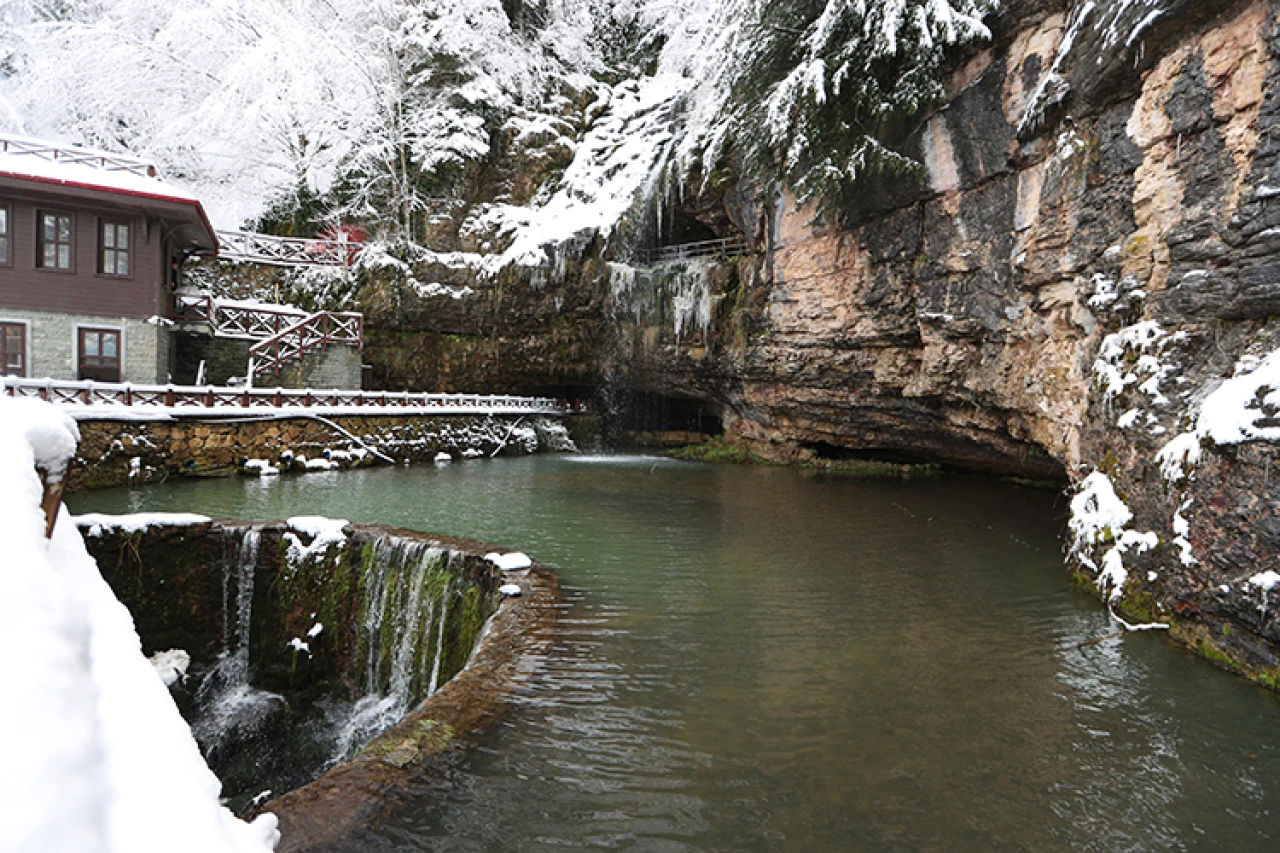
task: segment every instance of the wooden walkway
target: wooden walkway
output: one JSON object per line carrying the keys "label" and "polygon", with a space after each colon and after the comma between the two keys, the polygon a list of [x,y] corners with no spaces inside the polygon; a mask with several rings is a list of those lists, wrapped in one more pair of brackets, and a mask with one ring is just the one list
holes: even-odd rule
{"label": "wooden walkway", "polygon": [[731,237],[719,239],[659,247],[642,252],[640,258],[642,265],[658,265],[704,258],[722,258],[745,255],[749,255],[754,253],[747,239],[743,237]]}
{"label": "wooden walkway", "polygon": [[345,239],[345,233],[337,240],[290,238],[250,232],[230,231],[216,231],[219,244],[218,257],[231,260],[278,266],[303,267],[334,267],[349,268],[365,244]]}
{"label": "wooden walkway", "polygon": [[186,414],[238,414],[248,410],[338,410],[350,414],[413,414],[417,413],[494,415],[527,414],[562,416],[576,409],[566,401],[543,397],[401,392],[219,387],[119,384],[2,377],[3,395],[11,397],[30,397],[75,407],[146,407],[176,410]]}

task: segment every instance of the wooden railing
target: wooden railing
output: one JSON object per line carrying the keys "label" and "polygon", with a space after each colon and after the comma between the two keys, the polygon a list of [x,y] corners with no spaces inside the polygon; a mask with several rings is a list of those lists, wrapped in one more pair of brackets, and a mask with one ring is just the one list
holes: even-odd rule
{"label": "wooden railing", "polygon": [[181,322],[197,322],[209,324],[216,335],[261,340],[278,334],[308,316],[305,311],[287,306],[254,305],[222,302],[206,294],[192,295],[175,293],[174,319]]}
{"label": "wooden railing", "polygon": [[124,171],[143,177],[157,177],[156,167],[150,162],[131,156],[90,150],[38,140],[0,134],[0,152],[28,155],[55,162],[81,164],[108,171]]}
{"label": "wooden railing", "polygon": [[188,409],[195,413],[201,409],[363,409],[390,409],[398,411],[426,410],[439,413],[530,414],[562,415],[575,409],[568,402],[544,397],[370,391],[264,389],[99,383],[90,381],[78,382],[2,377],[3,393],[11,397],[33,397],[60,404],[91,406],[163,407],[169,409]]}
{"label": "wooden railing", "polygon": [[351,345],[362,350],[362,315],[358,313],[341,313],[324,311],[308,315],[268,338],[259,341],[250,347],[250,376],[254,378],[269,374],[278,377],[283,366],[292,361],[299,361],[311,352],[327,349],[331,345]]}
{"label": "wooden railing", "polygon": [[364,247],[363,243],[346,240],[344,234],[335,240],[291,238],[249,232],[229,231],[216,231],[219,242],[219,257],[262,264],[281,266],[351,266],[358,251]]}
{"label": "wooden railing", "polygon": [[746,238],[740,236],[661,247],[641,252],[641,262],[647,264],[671,263],[700,258],[752,254],[751,246]]}

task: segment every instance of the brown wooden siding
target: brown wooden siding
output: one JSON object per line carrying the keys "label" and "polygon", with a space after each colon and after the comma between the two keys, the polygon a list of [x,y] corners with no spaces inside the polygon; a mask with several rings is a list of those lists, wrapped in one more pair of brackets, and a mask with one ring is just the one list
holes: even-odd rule
{"label": "brown wooden siding", "polygon": [[[153,219],[151,229],[146,228],[147,212],[137,205],[122,204],[114,207],[76,203],[63,196],[7,197],[0,188],[0,205],[8,206],[11,216],[10,266],[0,266],[0,307],[110,317],[147,318],[156,315],[167,316],[169,308],[163,278],[165,265],[160,223]],[[72,213],[74,220],[73,271],[37,268],[37,217],[39,211]],[[99,222],[101,218],[130,224],[131,275],[126,278],[98,274]]]}

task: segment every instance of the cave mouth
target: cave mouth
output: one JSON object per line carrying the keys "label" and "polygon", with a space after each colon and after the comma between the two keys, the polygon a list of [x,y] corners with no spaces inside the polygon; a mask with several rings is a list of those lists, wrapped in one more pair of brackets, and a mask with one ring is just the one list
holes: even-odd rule
{"label": "cave mouth", "polygon": [[635,389],[605,389],[600,396],[600,430],[606,446],[614,448],[625,447],[674,447],[697,443],[724,435],[722,409],[718,404],[698,398],[669,395]]}
{"label": "cave mouth", "polygon": [[1009,477],[1026,481],[1031,484],[1057,488],[1067,482],[1066,471],[1059,461],[1038,447],[1027,445],[1024,453],[1015,455],[974,447],[950,457],[942,456],[935,453],[898,448],[871,447],[853,448],[818,440],[799,443],[799,448],[810,453],[817,462],[842,463],[870,462],[915,466],[928,466],[945,471]]}

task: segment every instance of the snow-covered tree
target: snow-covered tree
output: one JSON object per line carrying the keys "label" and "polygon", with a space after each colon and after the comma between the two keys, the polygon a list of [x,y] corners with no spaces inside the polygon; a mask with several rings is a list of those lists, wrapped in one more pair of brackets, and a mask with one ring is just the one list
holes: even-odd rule
{"label": "snow-covered tree", "polygon": [[750,174],[766,178],[781,178],[804,199],[835,205],[860,177],[880,170],[914,170],[916,164],[884,144],[885,139],[901,132],[905,124],[943,97],[942,72],[951,47],[991,36],[982,19],[997,7],[999,0],[803,0],[793,3],[772,3],[765,0],[723,0],[722,16],[738,23],[730,38],[722,38],[717,49],[725,55],[703,88],[701,114],[683,148],[688,167],[692,151],[700,155],[695,163],[708,173],[731,143]]}

